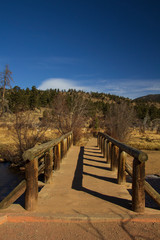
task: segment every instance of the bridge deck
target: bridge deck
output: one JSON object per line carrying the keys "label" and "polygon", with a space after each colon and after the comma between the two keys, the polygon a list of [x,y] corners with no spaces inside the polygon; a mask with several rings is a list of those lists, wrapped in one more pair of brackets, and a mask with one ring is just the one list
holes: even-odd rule
{"label": "bridge deck", "polygon": [[[61,164],[61,169],[53,175],[53,183],[44,187],[39,194],[39,200],[37,212],[50,213],[54,214],[55,217],[71,217],[75,218],[79,217],[94,218],[105,218],[113,215],[119,217],[126,215],[132,215],[131,206],[131,196],[127,190],[127,185],[123,186],[117,184],[116,176],[116,172],[110,171],[109,167],[96,145],[96,139],[91,139],[86,146],[81,148],[74,146],[70,149],[66,157]],[[129,182],[128,187],[130,187]]]}

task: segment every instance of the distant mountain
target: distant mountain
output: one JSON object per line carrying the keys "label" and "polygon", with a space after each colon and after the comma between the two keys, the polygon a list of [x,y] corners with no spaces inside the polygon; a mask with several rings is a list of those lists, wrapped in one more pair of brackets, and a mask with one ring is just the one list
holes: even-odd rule
{"label": "distant mountain", "polygon": [[160,94],[150,94],[152,95],[148,95],[144,96],[134,99],[134,101],[138,101],[149,102],[159,102],[160,104]]}

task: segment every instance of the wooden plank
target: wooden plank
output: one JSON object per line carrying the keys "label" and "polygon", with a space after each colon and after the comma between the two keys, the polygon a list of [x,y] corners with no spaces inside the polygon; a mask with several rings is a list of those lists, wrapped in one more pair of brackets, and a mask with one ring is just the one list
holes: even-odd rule
{"label": "wooden plank", "polygon": [[45,164],[43,162],[38,168],[38,176],[43,173],[45,168]]}
{"label": "wooden plank", "polygon": [[145,186],[144,184],[145,190],[152,199],[159,205],[160,205],[160,195],[146,180],[145,182]]}
{"label": "wooden plank", "polygon": [[0,202],[0,209],[4,209],[8,207],[13,203],[25,192],[26,188],[26,180],[22,180],[7,196]]}
{"label": "wooden plank", "polygon": [[126,163],[125,164],[125,169],[128,174],[132,177],[133,177],[133,170],[131,166]]}

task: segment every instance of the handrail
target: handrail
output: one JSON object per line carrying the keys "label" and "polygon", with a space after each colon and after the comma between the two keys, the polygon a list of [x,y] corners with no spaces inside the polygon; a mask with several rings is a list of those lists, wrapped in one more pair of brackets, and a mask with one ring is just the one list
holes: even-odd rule
{"label": "handrail", "polygon": [[[160,206],[160,194],[157,192],[155,190],[149,183],[145,181],[145,163],[148,159],[148,155],[145,153],[132,147],[120,142],[106,134],[99,131],[97,139],[97,144],[98,146],[101,150],[107,162],[111,164],[111,170],[113,171],[117,169],[118,169],[117,174],[117,178],[118,184],[122,184],[126,182],[126,171],[132,178],[132,207],[133,211],[140,212],[140,213],[144,212],[145,206],[145,190]],[[133,170],[131,166],[126,163],[126,153],[127,153],[134,158],[133,161]]]}
{"label": "handrail", "polygon": [[148,155],[145,153],[141,151],[130,146],[120,142],[106,134],[99,132],[98,134],[103,137],[107,139],[107,140],[111,142],[123,151],[124,151],[129,154],[129,155],[134,157],[138,159],[140,162],[144,162],[148,160]]}
{"label": "handrail", "polygon": [[56,139],[54,139],[46,143],[36,146],[32,147],[34,148],[29,149],[24,152],[22,157],[25,162],[28,161],[32,161],[35,157],[39,157],[49,150],[51,148],[58,144],[58,143],[62,141],[66,138],[70,136],[73,133],[71,132],[68,133]]}
{"label": "handrail", "polygon": [[35,210],[37,206],[38,196],[38,175],[44,172],[44,179],[45,183],[51,183],[53,171],[59,170],[62,159],[66,154],[73,142],[73,136],[72,131],[56,139],[54,139],[48,142],[34,147],[28,150],[23,153],[23,159],[25,163],[25,179],[20,182],[0,203],[0,210],[8,207],[14,202],[25,192],[25,209],[31,211]]}

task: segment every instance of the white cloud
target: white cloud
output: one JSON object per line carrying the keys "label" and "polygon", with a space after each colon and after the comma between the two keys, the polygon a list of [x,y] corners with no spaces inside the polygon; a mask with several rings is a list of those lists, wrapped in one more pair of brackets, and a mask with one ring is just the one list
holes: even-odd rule
{"label": "white cloud", "polygon": [[62,78],[51,78],[44,81],[43,81],[41,85],[37,88],[41,90],[51,89],[49,88],[56,89],[65,90],[72,89],[81,90],[91,92],[101,92],[108,93],[120,96],[128,97],[132,99],[142,96],[150,94],[159,93],[160,89],[160,81],[156,79],[154,80],[145,80],[123,79],[110,79],[112,80],[106,79],[102,80],[85,81],[85,86],[81,85],[80,82],[82,81],[78,81]]}
{"label": "white cloud", "polygon": [[83,86],[79,86],[75,81],[67,79],[59,78],[49,78],[42,82],[42,84],[37,88],[41,90],[51,89],[49,88],[56,89],[65,90],[72,89],[81,90],[85,90],[83,91],[87,90],[87,88]]}

